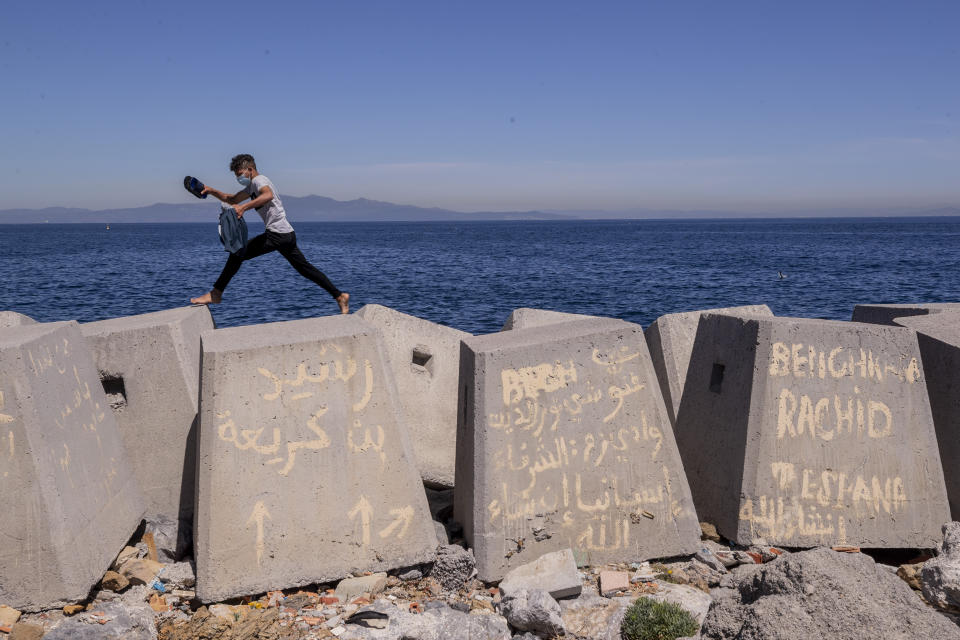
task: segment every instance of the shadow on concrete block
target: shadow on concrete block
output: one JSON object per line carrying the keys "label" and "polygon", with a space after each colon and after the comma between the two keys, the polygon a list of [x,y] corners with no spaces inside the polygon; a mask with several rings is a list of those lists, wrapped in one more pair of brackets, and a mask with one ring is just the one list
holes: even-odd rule
{"label": "shadow on concrete block", "polygon": [[898,318],[895,322],[899,325],[916,331],[918,339],[927,389],[944,473],[952,520],[960,520],[960,312],[945,312],[927,315]]}
{"label": "shadow on concrete block", "polygon": [[915,332],[906,329],[866,324],[792,318],[747,318],[706,314],[700,320],[677,421],[677,439],[699,515],[730,539],[742,544],[759,542],[790,547],[850,545],[872,548],[932,548],[949,513],[943,477]]}
{"label": "shadow on concrete block", "polygon": [[381,330],[410,434],[419,471],[426,485],[436,488],[452,488],[454,479],[457,386],[459,371],[460,341],[471,334],[408,315],[380,305],[366,305],[355,313],[365,321],[376,326]]}
{"label": "shadow on concrete block", "polygon": [[903,303],[901,304],[859,304],[855,306],[852,316],[852,322],[858,322],[891,326],[897,326],[896,318],[931,315],[947,311],[960,311],[960,303]]}
{"label": "shadow on concrete block", "polygon": [[99,580],[140,523],[145,504],[127,459],[113,414],[109,408],[87,345],[75,321],[8,328],[0,333],[0,537],[0,602],[27,612],[82,600]]}
{"label": "shadow on concrete block", "polygon": [[198,410],[200,351],[200,334],[215,327],[207,306],[192,306],[83,324],[81,329],[89,344],[109,403],[115,415],[127,454],[147,502],[147,519],[159,517],[176,521],[181,532],[175,556],[182,557],[189,552],[190,536],[195,488],[195,426]]}
{"label": "shadow on concrete block", "polygon": [[672,425],[676,424],[676,415],[678,410],[700,316],[705,313],[720,313],[739,316],[773,316],[772,312],[767,305],[751,305],[667,314],[660,317],[645,330],[645,336],[654,366]]}

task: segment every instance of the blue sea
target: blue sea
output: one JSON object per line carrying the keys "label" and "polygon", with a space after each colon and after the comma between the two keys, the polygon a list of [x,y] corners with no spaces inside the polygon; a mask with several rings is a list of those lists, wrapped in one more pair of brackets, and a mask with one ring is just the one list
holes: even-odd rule
{"label": "blue sea", "polygon": [[[400,223],[294,223],[301,251],[341,289],[350,292],[352,310],[371,302],[473,333],[497,332],[515,307],[532,307],[620,318],[646,326],[662,314],[715,307],[766,303],[776,315],[848,320],[856,303],[960,301],[960,218],[878,218],[874,219],[777,219],[755,220]],[[226,260],[214,223],[161,224],[0,225],[0,310],[19,311],[41,322],[73,319],[84,322],[187,305],[190,297],[208,291]],[[337,306],[328,294],[297,274],[279,254],[273,253],[245,263],[225,293],[223,304],[211,307],[218,327],[281,321],[337,313]],[[251,234],[263,229],[251,224]]]}

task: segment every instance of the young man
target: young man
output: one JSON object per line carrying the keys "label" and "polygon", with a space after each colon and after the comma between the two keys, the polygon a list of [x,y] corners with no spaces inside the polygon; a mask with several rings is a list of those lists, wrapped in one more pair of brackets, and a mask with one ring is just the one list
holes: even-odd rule
{"label": "young man", "polygon": [[[303,276],[324,288],[337,302],[343,315],[349,313],[349,294],[338,290],[322,272],[308,262],[297,246],[294,230],[286,218],[285,210],[272,182],[265,176],[258,173],[254,158],[248,154],[241,154],[231,158],[230,169],[244,189],[232,195],[206,186],[201,193],[212,195],[221,201],[234,207],[237,217],[241,218],[248,209],[255,208],[265,223],[265,232],[249,241],[244,256],[239,258],[231,254],[220,276],[209,293],[190,299],[193,304],[216,304],[221,302],[223,292],[244,261],[277,250]],[[251,201],[240,204],[250,197]]]}

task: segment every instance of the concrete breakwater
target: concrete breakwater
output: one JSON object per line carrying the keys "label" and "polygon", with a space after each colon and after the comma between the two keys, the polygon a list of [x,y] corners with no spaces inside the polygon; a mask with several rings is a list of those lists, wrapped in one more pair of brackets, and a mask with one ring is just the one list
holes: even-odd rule
{"label": "concrete breakwater", "polygon": [[[154,529],[172,531],[168,561],[195,559],[194,604],[337,581],[370,572],[401,573],[437,561],[437,546],[458,538],[473,551],[478,579],[490,585],[548,553],[569,551],[580,567],[692,556],[701,550],[702,520],[734,544],[796,548],[931,549],[939,543],[943,523],[960,516],[960,452],[953,432],[960,415],[955,393],[960,347],[960,305],[861,305],[850,323],[776,317],[763,305],[665,315],[647,329],[619,320],[529,309],[516,309],[500,333],[474,336],[375,305],[351,315],[216,330],[206,307],[191,307],[91,323],[36,323],[19,313],[0,313],[0,604],[31,612],[85,601],[132,537]],[[452,496],[452,504],[438,504],[437,495]]]}

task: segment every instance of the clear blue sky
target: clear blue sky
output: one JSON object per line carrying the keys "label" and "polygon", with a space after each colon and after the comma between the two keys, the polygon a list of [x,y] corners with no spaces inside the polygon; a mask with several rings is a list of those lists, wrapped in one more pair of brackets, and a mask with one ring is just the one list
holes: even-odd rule
{"label": "clear blue sky", "polygon": [[63,206],[99,208],[191,201],[180,182],[189,173],[223,189],[237,187],[226,167],[232,154],[250,152],[283,194],[375,199],[460,209],[625,209],[647,207],[764,209],[768,208],[960,204],[960,1],[895,2],[661,1],[592,2],[394,1],[212,2],[5,2],[0,20],[0,180],[1,208]]}

